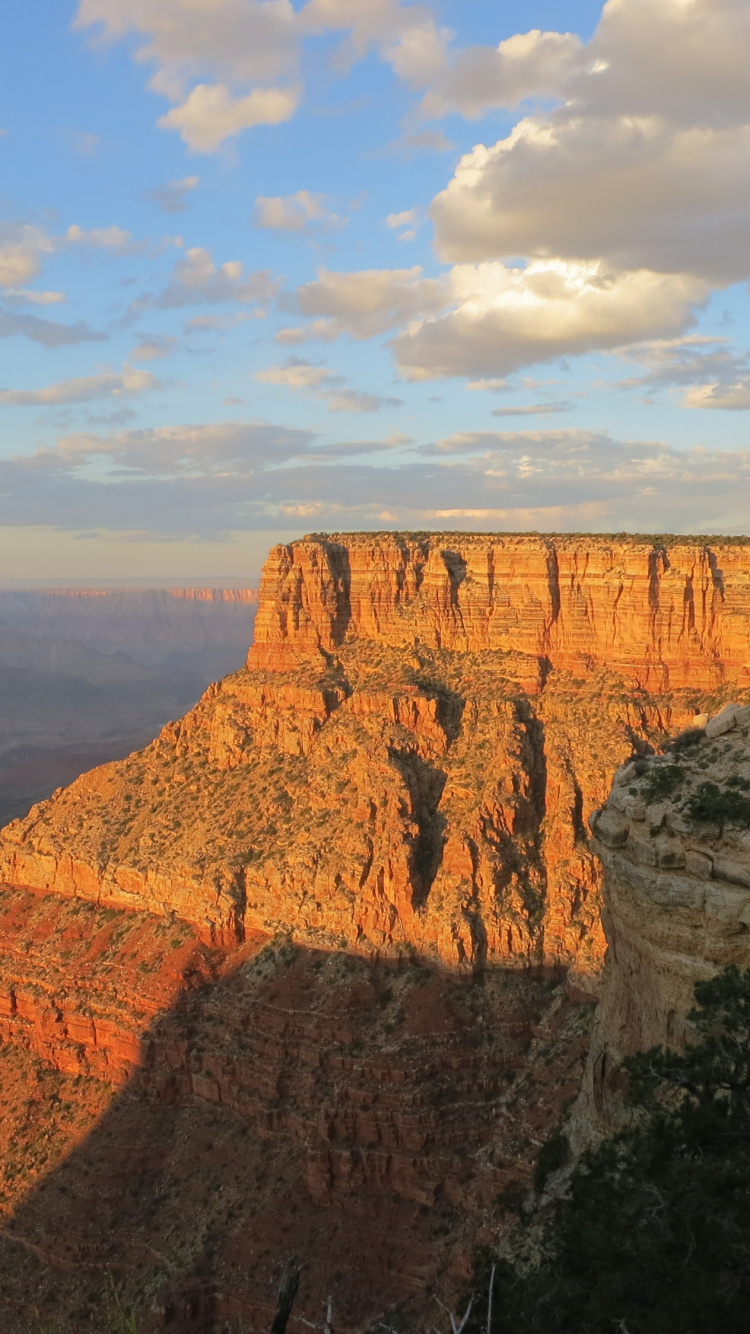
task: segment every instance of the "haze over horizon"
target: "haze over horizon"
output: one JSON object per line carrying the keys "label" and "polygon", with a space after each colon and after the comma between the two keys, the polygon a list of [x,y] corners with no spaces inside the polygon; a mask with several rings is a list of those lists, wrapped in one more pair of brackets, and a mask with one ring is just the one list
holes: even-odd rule
{"label": "haze over horizon", "polygon": [[256,581],[268,546],[313,530],[422,529],[740,533],[747,531],[750,281],[750,6],[746,0],[512,0],[502,6],[478,0],[67,0],[55,8],[32,0],[6,14],[0,128],[0,304],[2,447],[0,458],[0,569],[4,581]]}

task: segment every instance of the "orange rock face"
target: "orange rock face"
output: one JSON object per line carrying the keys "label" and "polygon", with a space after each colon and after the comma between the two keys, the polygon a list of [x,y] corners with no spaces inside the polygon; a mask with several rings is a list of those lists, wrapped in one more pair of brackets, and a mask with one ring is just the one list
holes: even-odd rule
{"label": "orange rock face", "polygon": [[285,931],[302,944],[388,954],[414,950],[451,966],[559,961],[591,974],[602,958],[598,868],[589,851],[585,820],[606,796],[610,775],[631,749],[684,722],[707,696],[741,688],[748,674],[750,611],[750,546],[660,545],[638,540],[448,535],[316,537],[273,549],[265,568],[248,668],[211,687],[198,706],[140,754],[87,775],[2,833],[0,871],[6,882],[184,918],[212,941],[239,941],[248,930]]}
{"label": "orange rock face", "polygon": [[401,648],[416,644],[463,653],[510,649],[546,659],[554,668],[576,670],[585,662],[630,675],[643,687],[654,689],[709,688],[747,677],[750,666],[750,547],[740,544],[710,546],[686,540],[664,546],[640,538],[435,535],[347,535],[309,539],[273,549],[263,571],[254,644],[247,665],[281,668],[317,653],[332,654],[347,640],[369,640]]}
{"label": "orange rock face", "polygon": [[[311,1284],[300,1311],[315,1323],[323,1296],[335,1289],[345,1329],[358,1327],[441,1278],[444,1294],[462,1286],[470,1249],[508,1223],[497,1195],[525,1180],[538,1145],[578,1086],[589,1028],[585,1003],[603,959],[599,870],[586,827],[623,759],[684,726],[694,712],[747,696],[750,546],[601,538],[445,535],[317,537],[273,549],[265,568],[248,667],[211,687],[197,706],[139,753],[86,774],[0,834],[0,1034],[29,1066],[7,1097],[6,1207],[16,1212],[0,1243],[0,1274],[10,1316],[49,1293],[49,1316],[84,1303],[94,1275],[121,1265],[134,1294],[156,1293],[147,1326],[197,1334],[240,1321],[267,1328],[278,1260],[295,1250],[307,1257]],[[67,1083],[85,1078],[89,1091],[76,1133],[89,1137],[57,1167],[77,1137],[54,1112],[28,1111],[23,1078],[45,1085],[53,1069],[62,1106]],[[29,1138],[36,1125],[49,1127],[59,1158]],[[18,1245],[25,1247],[27,1283],[17,1266]]]}

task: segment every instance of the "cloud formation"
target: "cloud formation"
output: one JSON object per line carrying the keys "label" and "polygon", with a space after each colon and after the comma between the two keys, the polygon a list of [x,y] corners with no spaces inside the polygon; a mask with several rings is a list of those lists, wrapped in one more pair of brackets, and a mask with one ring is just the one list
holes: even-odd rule
{"label": "cloud formation", "polygon": [[255,374],[259,382],[268,383],[297,391],[312,393],[315,397],[326,401],[330,412],[374,413],[385,407],[397,407],[402,405],[402,399],[379,396],[344,388],[344,377],[331,373],[325,366],[317,365],[303,359],[292,357],[284,363],[272,366]]}
{"label": "cloud formation", "polygon": [[746,239],[750,216],[750,89],[745,73],[750,55],[750,12],[744,0],[608,0],[593,40],[568,62],[566,78],[552,80],[547,91],[562,99],[554,110],[523,117],[508,137],[489,147],[480,144],[462,159],[451,182],[432,204],[438,253],[449,262],[480,261],[519,255],[601,261],[617,269],[688,273],[720,285],[750,276]]}
{"label": "cloud formation", "polygon": [[262,270],[246,273],[243,263],[238,260],[227,261],[217,267],[209,250],[202,247],[194,247],[186,251],[184,257],[175,263],[170,281],[160,293],[144,296],[132,305],[131,312],[137,314],[151,306],[168,309],[197,304],[220,304],[224,303],[265,304],[274,297],[278,289],[278,283],[271,279],[269,270]]}
{"label": "cloud formation", "polygon": [[305,190],[299,190],[293,194],[273,197],[257,196],[255,203],[255,226],[260,228],[279,231],[300,232],[310,229],[311,224],[326,227],[343,225],[346,221],[325,207],[325,195],[311,193]]}
{"label": "cloud formation", "polygon": [[[220,537],[241,529],[292,526],[374,527],[567,530],[738,533],[747,530],[746,492],[750,477],[750,451],[675,450],[661,443],[615,441],[605,433],[575,430],[460,433],[415,450],[405,438],[345,443],[333,449],[317,447],[311,434],[251,421],[124,431],[107,436],[79,432],[62,437],[55,449],[0,462],[0,522],[90,530],[92,514],[101,530],[146,532],[154,536]],[[106,473],[98,481],[81,471],[93,462]]]}
{"label": "cloud formation", "polygon": [[80,0],[74,26],[79,29],[97,28],[100,40],[116,41],[134,32],[146,40],[135,52],[136,62],[152,66],[151,88],[175,104],[158,122],[164,128],[177,130],[193,151],[211,152],[240,131],[261,124],[277,124],[290,118],[301,101],[300,56],[305,39],[336,32],[343,38],[333,63],[342,74],[373,50],[392,67],[397,76],[418,87],[444,67],[449,33],[436,27],[431,11],[424,5],[403,3],[397,0],[311,0],[295,10],[290,0],[213,0],[212,5],[188,5],[182,0]]}
{"label": "cloud formation", "polygon": [[152,373],[136,369],[126,363],[121,372],[104,371],[94,375],[64,380],[35,390],[0,390],[0,404],[19,406],[55,406],[86,402],[103,398],[117,399],[131,396],[160,387],[160,381]]}

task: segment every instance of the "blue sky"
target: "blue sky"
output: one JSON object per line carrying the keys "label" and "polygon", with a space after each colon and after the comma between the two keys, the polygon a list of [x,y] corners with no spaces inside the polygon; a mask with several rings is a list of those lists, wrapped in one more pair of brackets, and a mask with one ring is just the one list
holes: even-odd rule
{"label": "blue sky", "polygon": [[750,120],[750,6],[746,0],[612,0],[607,3],[409,3],[405,0],[90,0],[54,5],[29,0],[6,13],[0,63],[0,415],[0,556],[4,578],[255,576],[268,545],[312,530],[419,528],[737,533],[748,531]]}

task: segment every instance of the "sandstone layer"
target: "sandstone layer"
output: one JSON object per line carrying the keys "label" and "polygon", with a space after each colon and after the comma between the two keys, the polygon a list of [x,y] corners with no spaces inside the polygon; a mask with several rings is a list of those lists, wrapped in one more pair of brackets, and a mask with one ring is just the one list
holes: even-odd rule
{"label": "sandstone layer", "polygon": [[604,867],[603,921],[608,944],[602,992],[582,1096],[574,1120],[574,1134],[582,1144],[590,1135],[610,1132],[626,1118],[622,1064],[625,1056],[652,1046],[681,1047],[689,1036],[694,984],[729,965],[750,965],[750,707],[728,706],[662,755],[626,765],[616,773],[606,805],[592,816],[593,846]]}
{"label": "sandstone layer", "polygon": [[272,550],[264,572],[249,667],[210,688],[199,705],[140,754],[88,774],[5,830],[0,841],[0,873],[6,882],[184,918],[212,941],[238,940],[250,929],[289,931],[303,944],[389,953],[414,950],[453,966],[558,961],[594,972],[604,950],[599,924],[598,869],[588,846],[585,819],[604,800],[612,772],[635,745],[646,748],[688,717],[709,693],[714,699],[748,679],[750,602],[750,547],[590,538],[351,535],[308,539]]}
{"label": "sandstone layer", "polygon": [[[748,693],[750,545],[607,538],[419,535],[320,536],[274,549],[265,568],[248,666],[210,687],[198,705],[139,753],[86,774],[0,834],[0,1025],[20,1074],[6,1093],[6,1210],[0,1265],[9,1313],[46,1300],[74,1316],[109,1268],[127,1282],[154,1326],[199,1334],[239,1321],[266,1328],[277,1263],[295,1249],[308,1259],[309,1284],[300,1313],[316,1323],[323,1295],[336,1291],[343,1329],[362,1328],[390,1306],[421,1300],[416,1328],[431,1327],[424,1293],[460,1288],[473,1245],[494,1239],[543,1139],[578,1086],[588,1037],[590,1004],[605,947],[600,921],[600,869],[586,821],[607,799],[613,774],[633,753],[648,756],[697,712]],[[658,879],[680,869],[657,863],[669,831],[649,841]],[[38,1075],[39,1097],[27,1097],[22,1070]]]}

